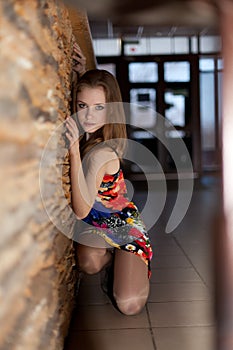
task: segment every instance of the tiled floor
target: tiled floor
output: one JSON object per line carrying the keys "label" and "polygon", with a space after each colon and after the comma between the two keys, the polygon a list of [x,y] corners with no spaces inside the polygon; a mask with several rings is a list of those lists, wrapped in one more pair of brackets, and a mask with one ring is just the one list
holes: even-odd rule
{"label": "tiled floor", "polygon": [[[154,228],[149,231],[154,249],[153,269],[149,299],[147,305],[139,315],[127,317],[119,313],[111,304],[100,288],[99,275],[84,277],[81,283],[77,303],[64,350],[193,350],[215,350],[215,339],[214,297],[212,266],[212,251],[213,233],[212,226],[213,218],[219,204],[218,178],[207,176],[197,182],[189,210],[182,222],[172,234],[164,234],[164,228],[168,219],[166,209]],[[169,190],[167,212],[169,207],[169,201],[173,202],[176,195],[176,190]]]}

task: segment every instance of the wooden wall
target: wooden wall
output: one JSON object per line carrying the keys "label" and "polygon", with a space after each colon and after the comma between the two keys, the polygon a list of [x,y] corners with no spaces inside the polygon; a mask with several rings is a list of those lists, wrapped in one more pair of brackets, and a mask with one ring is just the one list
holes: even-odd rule
{"label": "wooden wall", "polygon": [[[74,36],[69,10],[60,2],[55,0],[9,0],[0,2],[0,159],[1,163],[0,180],[1,191],[0,214],[1,229],[0,240],[0,348],[6,350],[22,349],[27,350],[47,349],[62,350],[64,338],[67,333],[75,298],[75,288],[77,281],[77,270],[75,263],[73,245],[70,238],[75,220],[69,205],[70,191],[68,158],[63,158],[64,162],[56,162],[56,153],[58,149],[64,149],[64,142],[55,138],[52,143],[48,143],[54,131],[70,112],[71,101],[72,63],[72,43],[84,34],[76,31]],[[56,224],[57,217],[62,218],[65,229],[65,235]],[[47,162],[40,162],[46,148]],[[61,190],[57,192],[57,185],[62,183]],[[85,14],[80,14],[84,22]]]}

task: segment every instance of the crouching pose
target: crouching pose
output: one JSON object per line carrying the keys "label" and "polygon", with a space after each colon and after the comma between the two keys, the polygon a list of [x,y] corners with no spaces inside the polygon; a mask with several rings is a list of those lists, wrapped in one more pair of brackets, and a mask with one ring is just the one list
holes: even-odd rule
{"label": "crouching pose", "polygon": [[105,70],[94,69],[84,73],[78,81],[77,92],[77,119],[69,116],[66,121],[67,131],[66,135],[69,141],[71,173],[72,207],[77,217],[84,225],[78,238],[77,253],[79,269],[88,274],[94,274],[104,270],[108,272],[108,293],[111,289],[112,299],[118,309],[126,315],[134,315],[140,312],[146,303],[149,294],[150,262],[152,258],[152,250],[146,229],[136,205],[127,198],[127,192],[121,164],[127,139],[125,119],[120,90],[117,82],[114,76]]}

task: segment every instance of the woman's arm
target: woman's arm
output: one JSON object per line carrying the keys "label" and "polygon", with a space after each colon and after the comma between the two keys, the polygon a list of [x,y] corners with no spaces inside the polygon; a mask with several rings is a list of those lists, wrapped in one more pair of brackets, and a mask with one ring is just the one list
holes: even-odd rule
{"label": "woman's arm", "polygon": [[88,165],[87,173],[84,174],[80,153],[79,144],[79,133],[77,125],[73,118],[69,117],[66,123],[68,131],[66,135],[70,143],[70,150],[71,176],[72,205],[75,213],[79,220],[86,217],[92,208],[102,180],[105,173],[113,173],[117,171],[119,167],[119,161],[116,155],[113,151],[105,150],[94,151],[91,156]]}
{"label": "woman's arm", "polygon": [[66,124],[68,131],[66,135],[70,143],[69,154],[70,152],[71,176],[71,187],[72,203],[73,209],[75,213],[79,219],[86,217],[92,207],[93,197],[89,191],[90,190],[87,185],[84,174],[80,155],[79,142],[79,131],[76,123],[72,117],[67,117]]}

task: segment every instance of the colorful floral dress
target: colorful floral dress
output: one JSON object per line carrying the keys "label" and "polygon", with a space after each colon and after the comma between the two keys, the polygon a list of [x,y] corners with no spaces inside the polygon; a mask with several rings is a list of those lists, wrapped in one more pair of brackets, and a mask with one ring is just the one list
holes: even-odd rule
{"label": "colorful floral dress", "polygon": [[140,216],[138,209],[134,203],[127,198],[127,191],[123,175],[122,169],[118,169],[120,170],[115,174],[110,175],[106,174],[104,176],[94,203],[93,207],[89,213],[83,220],[87,224],[92,226],[91,230],[102,236],[107,243],[111,246],[134,254],[140,257],[148,266],[148,277],[150,277],[151,273],[150,263],[153,255],[149,238],[144,224]]}

